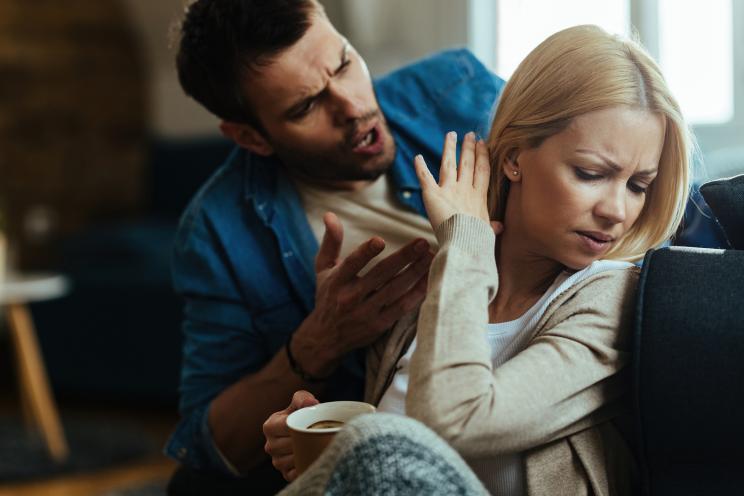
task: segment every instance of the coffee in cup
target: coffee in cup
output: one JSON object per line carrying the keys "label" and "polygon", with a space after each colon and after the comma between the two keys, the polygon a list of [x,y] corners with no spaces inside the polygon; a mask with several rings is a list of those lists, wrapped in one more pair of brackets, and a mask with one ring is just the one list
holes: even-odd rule
{"label": "coffee in cup", "polygon": [[373,405],[367,403],[352,401],[338,401],[324,403],[300,409],[289,415],[287,421],[293,445],[295,468],[299,474],[303,473],[320,455],[325,448],[333,439],[336,433],[340,431],[344,424],[361,414],[374,413],[376,409]]}

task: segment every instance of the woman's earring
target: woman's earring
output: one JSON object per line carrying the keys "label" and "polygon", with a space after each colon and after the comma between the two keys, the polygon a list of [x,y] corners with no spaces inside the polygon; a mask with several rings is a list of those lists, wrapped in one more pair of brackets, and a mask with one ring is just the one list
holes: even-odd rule
{"label": "woman's earring", "polygon": [[519,175],[519,171],[517,170],[513,170],[512,173],[514,176],[518,176]]}

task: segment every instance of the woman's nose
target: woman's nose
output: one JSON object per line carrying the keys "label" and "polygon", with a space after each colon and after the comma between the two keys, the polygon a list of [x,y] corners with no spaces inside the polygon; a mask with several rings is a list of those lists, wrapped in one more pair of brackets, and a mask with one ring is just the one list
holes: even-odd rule
{"label": "woman's nose", "polygon": [[600,217],[605,219],[614,225],[625,221],[627,214],[627,207],[626,203],[627,197],[627,190],[625,185],[618,185],[605,192],[599,200],[595,208],[595,213]]}

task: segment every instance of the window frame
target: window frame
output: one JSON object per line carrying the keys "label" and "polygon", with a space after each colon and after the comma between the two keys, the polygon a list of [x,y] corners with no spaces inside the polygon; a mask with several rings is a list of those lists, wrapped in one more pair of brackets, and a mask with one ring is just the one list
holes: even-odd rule
{"label": "window frame", "polygon": [[[744,2],[732,0],[733,42],[733,117],[729,122],[717,124],[694,124],[692,127],[701,149],[704,154],[714,150],[744,145]],[[504,0],[468,0],[468,44],[472,51],[490,68],[497,68],[498,38],[493,26],[498,26],[498,2]],[[655,60],[659,60],[659,17],[657,0],[629,0],[631,29],[638,33],[640,40]]]}

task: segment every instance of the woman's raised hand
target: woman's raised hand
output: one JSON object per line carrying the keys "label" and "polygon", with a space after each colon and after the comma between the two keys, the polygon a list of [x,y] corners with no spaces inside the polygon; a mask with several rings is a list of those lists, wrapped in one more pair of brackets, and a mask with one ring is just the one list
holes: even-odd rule
{"label": "woman's raised hand", "polygon": [[489,159],[486,144],[481,140],[476,142],[474,132],[467,133],[463,140],[459,167],[456,163],[457,136],[455,132],[450,132],[446,135],[440,169],[439,185],[429,171],[421,154],[415,157],[414,164],[418,178],[422,186],[423,200],[432,227],[436,230],[441,223],[458,213],[471,215],[490,222],[487,206],[487,195],[490,173]]}

